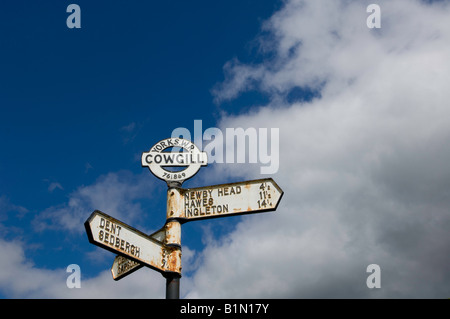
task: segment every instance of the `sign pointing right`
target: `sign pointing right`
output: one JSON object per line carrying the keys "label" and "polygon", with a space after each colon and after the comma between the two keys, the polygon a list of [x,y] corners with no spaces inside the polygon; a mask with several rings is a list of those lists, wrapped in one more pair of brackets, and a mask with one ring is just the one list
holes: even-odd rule
{"label": "sign pointing right", "polygon": [[257,213],[276,210],[278,204],[283,196],[283,192],[272,178],[233,183],[202,187],[198,188],[186,189],[182,191],[185,222],[194,220],[221,217],[244,214]]}

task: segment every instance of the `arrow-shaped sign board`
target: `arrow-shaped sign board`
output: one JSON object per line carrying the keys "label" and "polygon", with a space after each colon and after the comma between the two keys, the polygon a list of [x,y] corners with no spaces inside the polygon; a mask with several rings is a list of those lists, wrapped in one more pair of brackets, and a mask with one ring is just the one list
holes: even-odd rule
{"label": "arrow-shaped sign board", "polygon": [[[262,212],[275,210],[283,195],[281,188],[271,178],[228,184],[224,184],[205,187],[182,190],[183,210],[182,217],[179,219],[184,222],[194,220],[210,218]],[[111,268],[111,272],[114,280],[119,280],[139,269],[143,267],[143,265],[131,259],[117,255]],[[166,235],[164,227],[149,236],[162,244]]]}
{"label": "arrow-shaped sign board", "polygon": [[[114,260],[113,264],[111,268],[111,272],[114,280],[119,280],[123,278],[137,270],[143,267],[144,265],[139,263],[135,261],[124,257],[120,255],[117,255]],[[149,236],[154,239],[162,243],[165,239],[165,227],[164,227]]]}
{"label": "arrow-shaped sign board", "polygon": [[270,211],[276,210],[277,206],[281,199],[283,192],[272,178],[241,182],[188,189],[182,191],[183,196],[184,222],[194,220],[211,218]]}
{"label": "arrow-shaped sign board", "polygon": [[179,250],[169,247],[124,223],[102,212],[95,210],[85,223],[85,226],[89,240],[91,243],[116,253],[122,256],[161,272],[172,272],[181,273],[181,268]]}

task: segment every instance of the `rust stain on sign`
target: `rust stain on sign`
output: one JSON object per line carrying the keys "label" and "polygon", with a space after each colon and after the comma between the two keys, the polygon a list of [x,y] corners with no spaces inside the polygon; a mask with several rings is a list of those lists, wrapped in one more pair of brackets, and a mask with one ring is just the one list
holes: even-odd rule
{"label": "rust stain on sign", "polygon": [[173,247],[169,253],[168,251],[167,266],[167,270],[172,272],[181,273],[181,251],[179,248]]}
{"label": "rust stain on sign", "polygon": [[182,190],[183,200],[183,212],[180,219],[181,223],[193,220],[230,216],[234,215],[275,211],[284,193],[281,189],[271,178],[265,179],[218,185]]}
{"label": "rust stain on sign", "polygon": [[151,237],[112,217],[97,210],[93,212],[85,223],[85,226],[88,236],[90,242],[96,245],[111,251],[136,262],[147,266],[161,272],[170,271],[178,272],[177,267],[173,268],[164,263],[164,258],[167,254],[172,252],[173,248],[167,246],[161,242]]}

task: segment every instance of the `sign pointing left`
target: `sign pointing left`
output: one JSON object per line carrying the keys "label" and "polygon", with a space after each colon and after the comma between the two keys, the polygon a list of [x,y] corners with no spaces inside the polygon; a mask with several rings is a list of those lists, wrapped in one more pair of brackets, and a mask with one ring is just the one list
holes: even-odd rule
{"label": "sign pointing left", "polygon": [[[143,267],[143,265],[120,255],[117,255],[114,260],[113,264],[111,268],[111,272],[114,280],[119,280],[139,269]],[[165,240],[166,232],[165,226],[159,230],[148,236],[162,243]]]}
{"label": "sign pointing left", "polygon": [[110,216],[100,211],[96,210],[91,215],[84,224],[89,240],[91,243],[145,265],[162,273],[169,272],[181,274],[180,256],[175,256],[181,252],[173,247],[166,246],[161,242]]}

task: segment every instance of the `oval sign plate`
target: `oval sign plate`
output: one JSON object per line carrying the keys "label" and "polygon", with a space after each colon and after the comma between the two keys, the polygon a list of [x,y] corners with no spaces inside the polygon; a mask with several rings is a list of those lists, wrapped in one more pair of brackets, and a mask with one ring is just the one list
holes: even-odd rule
{"label": "oval sign plate", "polygon": [[[207,153],[200,151],[198,147],[195,144],[188,140],[180,138],[169,138],[158,142],[147,152],[142,153],[141,161],[143,167],[148,167],[155,176],[167,182],[177,182],[182,183],[183,181],[192,177],[198,172],[201,166],[207,166]],[[168,170],[167,167],[178,167],[183,169],[174,171]],[[174,149],[180,148],[180,151],[174,151]],[[164,151],[167,149],[173,149],[170,151]]]}

